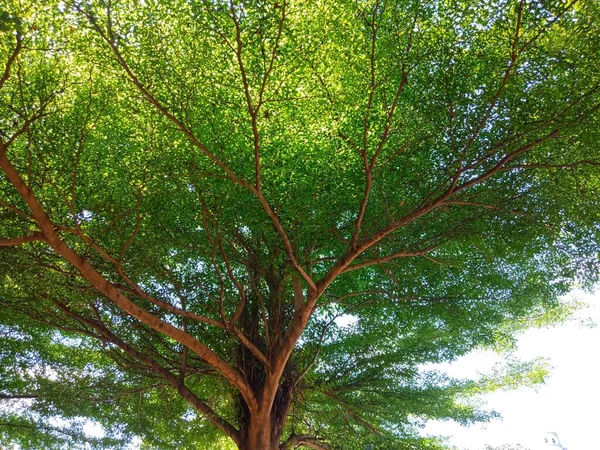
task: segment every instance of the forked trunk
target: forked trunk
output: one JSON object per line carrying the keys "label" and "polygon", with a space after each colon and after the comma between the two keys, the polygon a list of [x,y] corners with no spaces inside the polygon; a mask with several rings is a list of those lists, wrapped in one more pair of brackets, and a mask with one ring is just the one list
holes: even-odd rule
{"label": "forked trunk", "polygon": [[[265,371],[263,366],[247,348],[239,345],[237,365],[242,368],[246,379],[260,399],[265,393],[276,391],[271,405],[262,404],[263,411],[252,411],[240,397],[240,442],[238,446],[240,450],[279,450],[283,432],[296,386],[297,376],[292,364],[288,363],[282,376],[277,378],[271,378]],[[284,293],[282,280],[275,273],[271,273],[267,280],[270,288],[269,305],[270,315],[275,323],[271,323],[269,329],[278,331],[282,321],[283,312],[279,309],[283,303],[282,297]],[[240,319],[240,329],[247,337],[259,347],[266,345],[261,340],[259,326],[261,322],[260,312],[257,305],[258,301],[248,303],[244,315]]]}

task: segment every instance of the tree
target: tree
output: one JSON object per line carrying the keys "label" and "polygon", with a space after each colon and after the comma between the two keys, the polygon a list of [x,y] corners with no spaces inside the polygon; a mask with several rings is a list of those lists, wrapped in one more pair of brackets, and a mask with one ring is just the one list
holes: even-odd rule
{"label": "tree", "polygon": [[[219,1],[49,0],[43,3],[10,1],[1,12],[3,65],[0,81],[0,215],[2,329],[5,335],[2,400],[27,404],[26,416],[3,410],[2,438],[29,448],[71,446],[83,440],[104,449],[137,435],[148,448],[225,448],[224,439],[241,449],[344,448],[436,448],[442,445],[413,433],[417,418],[450,418],[463,421],[484,420],[490,416],[463,398],[487,386],[421,370],[425,364],[452,360],[474,348],[508,342],[516,331],[562,310],[558,298],[576,282],[590,286],[598,275],[598,194],[600,79],[598,73],[600,9],[595,1],[426,2],[408,1]],[[110,431],[106,438],[86,438],[80,420],[91,417]]]}

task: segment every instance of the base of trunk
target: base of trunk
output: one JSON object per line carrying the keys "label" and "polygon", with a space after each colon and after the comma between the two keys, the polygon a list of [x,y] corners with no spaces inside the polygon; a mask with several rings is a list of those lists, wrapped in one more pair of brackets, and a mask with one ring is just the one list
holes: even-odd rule
{"label": "base of trunk", "polygon": [[257,421],[252,422],[244,431],[242,434],[242,446],[240,446],[240,450],[279,450],[280,447],[279,436],[274,436],[272,425],[267,421]]}

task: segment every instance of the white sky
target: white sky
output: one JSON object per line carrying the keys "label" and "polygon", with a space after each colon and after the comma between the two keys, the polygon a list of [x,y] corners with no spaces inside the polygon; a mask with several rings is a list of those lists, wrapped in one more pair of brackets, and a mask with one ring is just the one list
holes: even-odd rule
{"label": "white sky", "polygon": [[[516,357],[526,360],[545,356],[553,367],[551,374],[546,383],[536,389],[523,388],[516,391],[498,392],[484,396],[488,409],[494,409],[504,417],[487,424],[463,427],[452,422],[430,422],[425,429],[425,433],[449,436],[449,442],[462,449],[481,450],[487,444],[496,446],[507,443],[518,443],[531,450],[551,449],[543,443],[545,432],[552,431],[557,433],[563,446],[569,450],[587,450],[600,449],[600,292],[593,295],[577,293],[576,298],[590,305],[587,309],[580,311],[576,319],[553,328],[528,330],[519,338]],[[475,352],[447,366],[448,374],[458,377],[476,377],[477,373],[485,372],[501,358],[491,353]],[[598,325],[591,327],[589,318]]]}

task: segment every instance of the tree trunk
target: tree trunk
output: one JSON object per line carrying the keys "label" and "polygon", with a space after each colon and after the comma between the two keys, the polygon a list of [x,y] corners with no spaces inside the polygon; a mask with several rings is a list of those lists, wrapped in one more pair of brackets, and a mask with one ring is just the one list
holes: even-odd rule
{"label": "tree trunk", "polygon": [[242,445],[239,450],[279,450],[279,433],[273,433],[273,426],[268,418],[260,419],[262,418],[256,418],[251,420],[247,427],[242,434]]}
{"label": "tree trunk", "polygon": [[245,424],[241,431],[241,443],[240,450],[279,450],[281,441],[282,435],[289,412],[293,394],[293,389],[286,383],[279,386],[274,402],[269,412],[254,414],[250,414],[247,408],[244,408]]}

